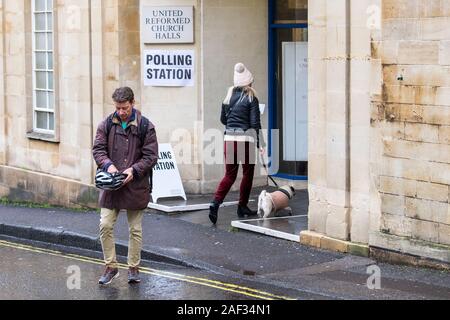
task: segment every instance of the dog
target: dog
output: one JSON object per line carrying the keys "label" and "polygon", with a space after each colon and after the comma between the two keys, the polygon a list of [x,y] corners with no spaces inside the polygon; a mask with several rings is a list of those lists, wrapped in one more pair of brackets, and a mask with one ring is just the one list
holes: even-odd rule
{"label": "dog", "polygon": [[289,206],[289,202],[295,195],[295,189],[291,186],[283,186],[273,193],[269,193],[265,190],[260,194],[258,202],[258,215],[262,218],[266,219],[274,216],[280,211],[284,209],[288,210],[292,217],[292,210]]}

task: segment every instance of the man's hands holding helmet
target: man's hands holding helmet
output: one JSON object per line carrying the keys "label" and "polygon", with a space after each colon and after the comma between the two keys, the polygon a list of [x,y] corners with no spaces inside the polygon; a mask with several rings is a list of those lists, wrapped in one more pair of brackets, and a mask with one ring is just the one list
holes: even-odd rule
{"label": "man's hands holding helmet", "polygon": [[125,174],[128,176],[124,182],[125,183],[122,185],[126,185],[134,179],[133,170],[133,168],[130,168],[126,170],[122,173]]}
{"label": "man's hands holding helmet", "polygon": [[[129,168],[122,173],[128,176],[127,177],[123,184],[124,186],[126,185],[134,179],[133,170],[133,168]],[[108,173],[114,174],[119,172],[117,168],[113,165],[111,165],[108,169]]]}

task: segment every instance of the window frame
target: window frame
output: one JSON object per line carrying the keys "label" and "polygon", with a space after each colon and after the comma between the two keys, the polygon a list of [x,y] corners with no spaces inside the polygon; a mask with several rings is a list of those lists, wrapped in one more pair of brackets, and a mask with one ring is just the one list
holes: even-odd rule
{"label": "window frame", "polygon": [[[45,3],[44,11],[37,11],[36,4],[36,0],[31,0],[31,18],[32,62],[32,132],[37,134],[55,138],[57,130],[56,115],[56,84],[55,61],[55,9],[53,0],[43,0]],[[39,112],[47,114],[47,129],[39,128],[37,121],[37,116]],[[36,14],[45,14],[45,30],[36,30]],[[37,105],[37,92],[45,92],[46,96],[46,108],[39,108]],[[37,88],[37,72],[41,72],[45,73],[46,88]],[[41,33],[45,35],[45,48],[37,50],[36,36]],[[45,69],[37,69],[37,56],[40,52],[45,54]],[[49,68],[49,57],[50,53],[52,57],[52,69]],[[52,87],[50,90],[49,81],[49,73],[51,73]],[[51,121],[51,117],[53,117],[53,129],[50,128]],[[49,44],[49,40],[51,40],[52,45],[50,50]],[[51,28],[49,28],[49,21],[51,21]],[[50,13],[51,20],[47,19]],[[52,97],[52,101],[48,100],[51,95]],[[49,3],[52,7],[49,9]],[[53,108],[49,108],[52,104]]]}

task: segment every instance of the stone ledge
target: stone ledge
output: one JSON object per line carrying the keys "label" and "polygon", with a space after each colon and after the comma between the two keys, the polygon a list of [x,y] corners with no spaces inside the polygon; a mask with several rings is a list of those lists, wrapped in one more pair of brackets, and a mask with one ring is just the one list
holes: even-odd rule
{"label": "stone ledge", "polygon": [[321,234],[315,232],[309,231],[303,231],[300,235],[300,240],[301,244],[326,250],[334,251],[344,253],[348,253],[359,256],[365,257],[369,257],[369,246],[367,245],[358,244],[347,241],[340,240],[325,236]]}
{"label": "stone ledge", "polygon": [[310,231],[303,231],[300,235],[300,243],[303,245],[336,252],[346,253],[358,256],[369,257],[377,261],[403,265],[422,267],[450,271],[450,263],[443,261],[413,255],[402,252],[366,245],[353,243],[328,237],[322,234]]}
{"label": "stone ledge", "polygon": [[414,266],[419,267],[431,268],[441,270],[450,271],[450,263],[445,262],[423,257],[416,256],[404,253],[394,251],[386,249],[375,247],[370,247],[370,257],[378,261],[386,262],[395,264],[406,265]]}

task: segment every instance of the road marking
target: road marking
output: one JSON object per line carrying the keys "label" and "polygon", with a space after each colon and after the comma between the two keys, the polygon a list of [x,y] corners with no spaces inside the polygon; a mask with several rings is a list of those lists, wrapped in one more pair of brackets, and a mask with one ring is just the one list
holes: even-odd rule
{"label": "road marking", "polygon": [[[240,294],[246,296],[264,300],[297,300],[289,297],[276,295],[268,292],[262,291],[247,287],[229,283],[203,278],[188,276],[171,272],[149,268],[144,267],[140,267],[140,273],[167,278],[184,282],[196,284],[221,290]],[[72,254],[68,254],[58,251],[46,249],[0,240],[0,246],[12,248],[30,252],[44,254],[77,261],[100,265],[105,265],[103,260]],[[128,266],[124,264],[119,264],[119,269],[128,270]]]}

